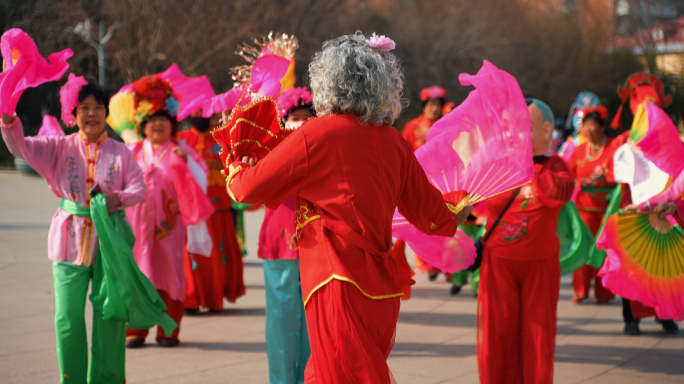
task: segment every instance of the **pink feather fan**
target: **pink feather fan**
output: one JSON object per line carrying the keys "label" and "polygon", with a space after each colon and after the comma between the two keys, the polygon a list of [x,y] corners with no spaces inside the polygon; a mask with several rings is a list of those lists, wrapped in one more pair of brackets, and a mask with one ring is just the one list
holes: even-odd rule
{"label": "pink feather fan", "polygon": [[65,136],[65,135],[57,119],[54,116],[46,115],[43,118],[43,123],[37,135],[38,136]]}
{"label": "pink feather fan", "polygon": [[15,111],[16,106],[23,91],[47,82],[59,80],[69,67],[67,61],[74,53],[69,49],[50,54],[47,60],[41,56],[33,39],[21,29],[13,28],[3,33],[0,43],[0,49],[3,60],[3,71],[0,75],[0,112],[12,115]]}
{"label": "pink feather fan", "polygon": [[428,134],[427,143],[416,151],[416,155],[432,184],[444,194],[446,201],[456,205],[467,195],[469,203],[473,204],[518,187],[532,181],[534,170],[530,131],[530,118],[527,104],[520,88],[514,77],[485,60],[477,75],[459,74],[461,85],[472,85],[476,88],[461,105],[434,124]]}
{"label": "pink feather fan", "polygon": [[[530,133],[530,117],[525,99],[515,78],[485,60],[477,75],[460,74],[459,79],[462,85],[472,85],[476,88],[463,103],[433,125],[428,134],[427,142],[415,153],[429,180],[443,195],[446,202],[453,205],[474,204],[496,195],[518,187],[531,181],[534,174]],[[459,231],[453,238],[430,236],[416,230],[399,212],[395,212],[393,220],[393,236],[404,240],[423,260],[445,272],[457,271],[468,267],[474,259],[475,252],[472,240]]]}
{"label": "pink feather fan", "polygon": [[174,62],[167,70],[158,75],[163,79],[168,80],[173,88],[175,94],[181,98],[177,120],[182,120],[191,114],[196,110],[202,108],[206,100],[208,100],[213,97],[215,93],[209,80],[206,75],[193,78],[186,77]]}
{"label": "pink feather fan", "polygon": [[640,105],[633,122],[630,138],[634,146],[638,148],[643,154],[646,159],[652,162],[661,170],[669,174],[672,178],[676,178],[684,169],[684,147],[681,142],[677,128],[667,114],[660,108],[654,104],[647,101]]}
{"label": "pink feather fan", "polygon": [[267,54],[256,59],[252,67],[250,82],[234,88],[224,93],[211,98],[204,103],[203,110],[203,117],[208,118],[213,114],[233,109],[239,100],[242,106],[245,106],[252,101],[252,96],[269,97],[277,98],[281,90],[282,86],[281,82],[287,73],[291,60],[272,54]]}
{"label": "pink feather fan", "polygon": [[[179,110],[177,120],[180,121],[191,115],[195,110],[203,108],[206,102],[214,97],[215,93],[207,76],[203,75],[198,77],[192,78],[186,76],[182,73],[177,64],[173,63],[167,70],[155,75],[169,82],[174,91],[174,95],[178,97],[179,105]],[[120,89],[119,92],[112,97],[113,98],[120,94],[133,91],[133,84],[127,84]]]}

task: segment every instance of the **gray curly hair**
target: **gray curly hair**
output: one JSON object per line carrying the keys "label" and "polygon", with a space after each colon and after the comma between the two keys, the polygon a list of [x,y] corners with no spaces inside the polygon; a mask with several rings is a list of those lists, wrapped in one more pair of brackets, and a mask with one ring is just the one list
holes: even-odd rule
{"label": "gray curly hair", "polygon": [[364,125],[370,122],[375,125],[392,124],[408,101],[401,98],[403,90],[403,70],[398,60],[393,54],[369,46],[364,35],[358,30],[355,34],[342,36],[324,43],[321,51],[317,52],[309,66],[310,85],[313,93],[313,104],[318,116],[326,116],[336,114],[356,114],[360,123]]}

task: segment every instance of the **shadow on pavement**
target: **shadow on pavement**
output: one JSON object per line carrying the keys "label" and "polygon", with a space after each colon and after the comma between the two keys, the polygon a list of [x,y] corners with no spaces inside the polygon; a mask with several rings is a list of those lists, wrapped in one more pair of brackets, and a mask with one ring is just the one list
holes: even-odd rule
{"label": "shadow on pavement", "polygon": [[207,350],[216,351],[230,351],[250,353],[265,353],[266,349],[264,342],[239,342],[235,343],[225,342],[182,342],[177,348]]}
{"label": "shadow on pavement", "polygon": [[250,267],[256,267],[261,268],[263,267],[263,263],[259,262],[249,261],[244,261],[243,264],[245,268]]}
{"label": "shadow on pavement", "polygon": [[469,327],[476,328],[476,315],[468,314],[436,313],[401,312],[400,311],[398,322],[422,325],[436,326],[451,327],[455,326],[462,327]]}
{"label": "shadow on pavement", "polygon": [[0,230],[24,231],[46,232],[49,231],[50,225],[28,224],[0,224]]}
{"label": "shadow on pavement", "polygon": [[239,317],[246,316],[265,316],[265,307],[245,308],[232,308],[228,307],[230,308],[225,308],[221,311],[217,312],[202,312],[191,314],[186,314],[183,316],[194,317],[200,317],[223,316]]}
{"label": "shadow on pavement", "polygon": [[449,344],[419,343],[406,342],[397,342],[394,347],[390,356],[391,357],[403,357],[420,358],[440,356],[441,357],[461,357],[474,356],[476,353],[476,347],[474,344],[470,345],[457,344],[459,345]]}
{"label": "shadow on pavement", "polygon": [[[610,347],[604,346],[593,346],[589,348],[585,345],[562,345],[556,347],[556,353],[555,362],[566,362],[582,364],[596,364],[614,366],[620,366],[630,363],[625,369],[646,373],[659,373],[671,375],[679,375],[684,374],[684,365],[680,363],[684,360],[684,351],[678,350],[654,350],[647,348],[641,348],[635,347],[627,348],[623,346]],[[664,334],[662,338],[667,338]]]}

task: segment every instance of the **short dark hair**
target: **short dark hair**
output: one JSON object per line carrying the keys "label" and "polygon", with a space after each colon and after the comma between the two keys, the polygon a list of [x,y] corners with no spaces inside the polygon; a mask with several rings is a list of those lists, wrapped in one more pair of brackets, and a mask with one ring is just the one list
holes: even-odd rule
{"label": "short dark hair", "polygon": [[425,107],[430,100],[436,100],[440,103],[441,107],[445,107],[443,106],[447,103],[446,102],[445,98],[436,98],[438,99],[433,99],[421,100],[421,110],[424,110]]}
{"label": "short dark hair", "polygon": [[147,123],[154,117],[159,116],[166,117],[170,121],[172,130],[171,133],[171,137],[174,137],[177,133],[178,127],[178,123],[176,118],[171,116],[167,111],[163,110],[158,110],[155,114],[144,119],[140,124],[138,129],[138,133],[144,138],[147,138],[144,132],[144,128]]}
{"label": "short dark hair", "polygon": [[290,109],[287,113],[283,115],[282,120],[283,122],[287,121],[287,119],[294,111],[302,109],[308,110],[311,113],[312,117],[316,117],[316,112],[313,103],[306,103],[308,104],[299,105]]}
{"label": "short dark hair", "polygon": [[201,116],[191,117],[192,122],[192,126],[197,130],[201,132],[203,132],[207,131],[210,127],[210,120],[209,118],[205,118]]}
{"label": "short dark hair", "polygon": [[[93,96],[96,102],[100,103],[104,105],[106,110],[106,116],[110,115],[109,114],[109,106],[110,96],[108,91],[103,87],[93,83],[89,82],[83,86],[79,92],[78,96],[78,100],[79,104],[83,102],[88,96]],[[76,116],[77,106],[72,112],[73,115]]]}
{"label": "short dark hair", "polygon": [[599,113],[595,111],[593,111],[583,116],[582,120],[584,121],[588,119],[593,119],[599,126],[604,127],[605,127],[606,121],[600,117]]}

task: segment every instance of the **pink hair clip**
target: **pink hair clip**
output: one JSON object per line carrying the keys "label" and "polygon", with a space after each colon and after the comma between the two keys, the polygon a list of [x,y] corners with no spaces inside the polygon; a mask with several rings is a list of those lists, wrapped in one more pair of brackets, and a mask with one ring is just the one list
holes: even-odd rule
{"label": "pink hair clip", "polygon": [[365,41],[373,48],[379,48],[383,51],[387,52],[392,50],[396,48],[395,42],[391,39],[383,35],[378,36],[374,32],[370,39]]}
{"label": "pink hair clip", "polygon": [[70,73],[66,84],[60,89],[61,114],[62,120],[67,126],[72,127],[76,125],[75,117],[73,114],[74,109],[78,106],[78,96],[82,87],[88,83],[83,76],[77,76],[72,73]]}

